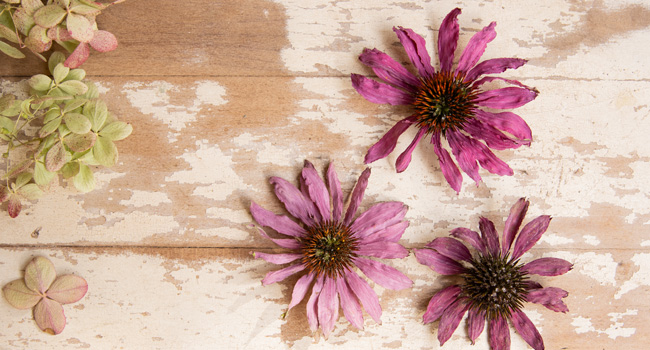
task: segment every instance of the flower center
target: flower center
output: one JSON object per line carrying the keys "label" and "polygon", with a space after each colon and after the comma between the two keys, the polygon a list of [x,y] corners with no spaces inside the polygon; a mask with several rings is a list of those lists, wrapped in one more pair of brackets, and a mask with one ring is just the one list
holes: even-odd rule
{"label": "flower center", "polygon": [[528,275],[520,270],[523,265],[519,265],[517,261],[508,260],[508,256],[504,257],[496,256],[479,256],[478,259],[473,260],[472,265],[464,275],[465,283],[461,288],[464,295],[477,307],[485,311],[488,318],[493,320],[496,316],[509,317],[512,311],[521,309],[527,293],[526,282]]}
{"label": "flower center", "polygon": [[419,90],[415,96],[414,108],[416,109],[417,123],[420,128],[427,128],[427,132],[431,133],[436,132],[443,132],[448,129],[455,129],[461,127],[466,120],[473,117],[477,89],[473,88],[469,82],[463,82],[464,75],[455,75],[451,72],[439,72],[430,77],[421,78],[421,85]]}
{"label": "flower center", "polygon": [[301,239],[303,244],[302,253],[302,262],[307,266],[309,270],[317,275],[324,274],[330,277],[335,277],[347,267],[352,266],[352,259],[358,255],[355,252],[358,247],[357,240],[352,235],[348,227],[336,222],[326,221],[315,226],[306,228],[308,234]]}

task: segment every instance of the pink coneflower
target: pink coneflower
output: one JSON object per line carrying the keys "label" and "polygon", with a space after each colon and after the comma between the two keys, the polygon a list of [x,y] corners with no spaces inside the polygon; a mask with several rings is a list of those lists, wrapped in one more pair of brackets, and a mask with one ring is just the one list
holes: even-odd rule
{"label": "pink coneflower", "polygon": [[[474,35],[461,55],[456,69],[452,71],[452,64],[459,34],[458,16],[462,10],[456,8],[449,13],[441,24],[438,40],[439,70],[434,69],[423,38],[410,29],[399,27],[393,28],[411,61],[417,70],[418,76],[413,74],[386,54],[375,49],[365,49],[359,58],[361,62],[370,67],[385,84],[357,74],[351,76],[353,87],[365,98],[372,103],[412,106],[414,110],[412,115],[400,121],[369,149],[364,160],[366,164],[386,157],[393,151],[401,134],[413,124],[419,129],[416,137],[396,161],[396,170],[401,173],[409,165],[414,148],[424,136],[429,134],[444,177],[454,190],[461,191],[462,175],[440,140],[445,138],[461,169],[477,183],[481,180],[477,163],[492,173],[500,175],[512,175],[513,171],[507,164],[493,154],[490,149],[508,149],[530,144],[532,137],[531,130],[522,118],[511,112],[494,113],[478,108],[507,109],[519,107],[535,99],[538,91],[513,80],[483,75],[500,73],[510,68],[515,69],[525,64],[527,60],[514,58],[495,58],[477,64],[488,43],[496,37],[495,21]],[[482,91],[482,85],[498,79],[514,85],[504,88]]]}
{"label": "pink coneflower", "polygon": [[362,305],[370,316],[379,324],[382,311],[377,296],[371,287],[354,270],[355,266],[376,283],[388,289],[398,290],[410,287],[413,281],[395,269],[382,263],[363,256],[389,259],[405,257],[410,253],[398,243],[408,224],[404,219],[407,208],[402,202],[385,202],[376,204],[355,219],[357,210],[362,200],[370,174],[370,168],[363,171],[352,193],[347,211],[343,214],[343,198],[340,183],[331,163],[327,171],[327,187],[311,163],[306,160],[300,179],[300,190],[282,178],[272,177],[269,182],[274,186],[276,195],[290,214],[299,220],[302,225],[286,216],[273,214],[252,202],[250,209],[256,222],[291,238],[272,239],[260,228],[261,234],[283,248],[292,249],[292,253],[280,254],[254,253],[255,257],[274,264],[291,264],[287,267],[268,273],[261,283],[267,285],[280,281],[296,273],[306,271],[294,287],[289,309],[300,303],[311,287],[311,295],[307,303],[307,318],[312,331],[322,328],[323,334],[327,337],[333,329],[338,318],[339,304],[349,322],[359,329],[363,328]]}
{"label": "pink coneflower", "polygon": [[[425,324],[440,319],[438,339],[442,346],[452,335],[467,311],[468,313],[468,331],[472,344],[482,332],[487,320],[489,329],[488,337],[491,348],[495,350],[510,350],[509,319],[517,331],[531,347],[537,350],[544,349],[543,339],[534,325],[522,311],[524,301],[537,303],[557,312],[565,312],[569,310],[562,300],[569,292],[553,287],[543,288],[540,284],[529,280],[529,275],[552,276],[562,275],[572,269],[572,264],[562,259],[548,257],[537,259],[525,264],[519,262],[520,257],[535,244],[546,230],[551,220],[550,216],[540,216],[525,225],[515,240],[517,233],[526,213],[529,202],[522,198],[511,208],[510,215],[506,221],[501,244],[493,223],[485,218],[481,218],[479,224],[481,234],[465,228],[452,229],[451,235],[469,244],[478,251],[473,257],[468,248],[456,239],[447,237],[437,238],[427,245],[428,249],[415,249],[414,253],[419,262],[444,275],[459,275],[465,282],[444,288],[431,299],[423,318]],[[514,240],[514,249],[510,251]]]}

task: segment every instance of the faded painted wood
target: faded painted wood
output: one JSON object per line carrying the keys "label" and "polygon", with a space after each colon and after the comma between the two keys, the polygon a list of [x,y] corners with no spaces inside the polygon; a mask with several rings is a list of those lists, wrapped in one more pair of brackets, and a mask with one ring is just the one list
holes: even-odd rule
{"label": "faded painted wood", "polygon": [[[59,271],[76,273],[87,278],[91,290],[80,303],[66,306],[68,323],[63,334],[53,337],[39,332],[29,313],[0,302],[2,326],[0,341],[9,348],[207,348],[225,340],[233,348],[267,347],[324,348],[336,345],[351,348],[437,348],[436,326],[419,323],[429,297],[449,281],[418,264],[413,256],[391,263],[416,281],[412,290],[396,292],[375,286],[385,313],[379,326],[367,317],[364,331],[356,331],[342,317],[328,341],[310,333],[302,303],[282,321],[295,279],[263,288],[259,280],[274,267],[252,259],[249,251],[276,249],[256,233],[247,209],[252,200],[279,213],[283,210],[270,191],[269,175],[295,180],[304,159],[310,159],[321,170],[334,160],[345,190],[350,190],[361,171],[364,151],[408,110],[368,103],[350,87],[349,73],[371,74],[355,59],[364,47],[374,47],[407,61],[390,27],[401,24],[423,34],[432,47],[440,21],[452,7],[462,6],[460,48],[479,29],[496,19],[498,35],[485,52],[484,59],[508,56],[529,58],[529,65],[508,74],[542,91],[537,100],[518,110],[533,129],[534,141],[530,148],[497,152],[516,172],[511,178],[481,173],[485,182],[475,187],[467,177],[459,196],[445,184],[429,145],[419,145],[407,172],[394,173],[395,154],[373,164],[364,206],[389,199],[407,203],[410,225],[401,242],[409,248],[419,247],[459,226],[476,228],[479,215],[488,216],[501,229],[511,203],[523,195],[531,200],[529,218],[546,213],[555,217],[546,235],[529,257],[556,256],[572,261],[576,267],[568,275],[540,280],[543,284],[568,289],[568,314],[557,314],[536,305],[526,305],[528,315],[540,329],[548,349],[643,349],[650,333],[647,296],[650,289],[650,198],[650,149],[647,145],[650,67],[644,59],[650,52],[645,44],[650,33],[650,10],[643,1],[536,2],[304,1],[189,1],[182,7],[175,1],[139,0],[113,6],[99,18],[99,26],[116,34],[121,44],[115,52],[93,55],[84,66],[90,79],[98,83],[112,112],[135,126],[133,136],[119,143],[120,161],[114,168],[98,171],[98,189],[82,196],[64,181],[53,185],[44,198],[28,206],[17,220],[1,211],[0,284],[19,278],[30,256],[49,256]],[[26,77],[46,70],[35,58],[19,61],[0,57],[0,88],[3,93],[23,91]],[[467,347],[466,330],[461,326],[443,350]],[[512,331],[513,349],[526,349],[524,342]],[[485,334],[474,348],[488,349]],[[411,139],[406,135],[398,148],[404,148]],[[30,234],[40,227],[38,239]]]}

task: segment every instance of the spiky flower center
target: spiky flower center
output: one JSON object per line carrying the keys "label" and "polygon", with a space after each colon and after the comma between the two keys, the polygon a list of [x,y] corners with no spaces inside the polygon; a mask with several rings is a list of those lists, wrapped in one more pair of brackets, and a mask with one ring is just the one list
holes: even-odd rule
{"label": "spiky flower center", "polygon": [[487,317],[492,320],[498,316],[509,317],[512,311],[521,309],[527,293],[526,283],[527,279],[527,274],[521,271],[521,266],[517,260],[513,261],[506,256],[480,256],[472,261],[472,265],[463,276],[465,280],[465,284],[461,286],[463,295],[469,299],[473,306],[485,311]]}
{"label": "spiky flower center", "polygon": [[352,259],[357,256],[356,251],[358,247],[357,240],[352,235],[351,231],[347,226],[337,222],[327,221],[311,227],[306,228],[307,234],[302,239],[303,246],[302,251],[303,256],[302,261],[310,271],[317,275],[324,274],[330,277],[334,277],[338,275],[346,268],[352,266]]}
{"label": "spiky flower center", "polygon": [[449,129],[453,130],[461,127],[467,119],[472,118],[476,106],[475,101],[477,93],[477,89],[471,86],[471,82],[464,82],[464,75],[460,74],[457,75],[451,72],[439,72],[430,77],[421,78],[421,85],[419,90],[415,96],[414,108],[416,109],[417,123],[420,128],[426,128],[428,133],[440,132],[444,132]]}

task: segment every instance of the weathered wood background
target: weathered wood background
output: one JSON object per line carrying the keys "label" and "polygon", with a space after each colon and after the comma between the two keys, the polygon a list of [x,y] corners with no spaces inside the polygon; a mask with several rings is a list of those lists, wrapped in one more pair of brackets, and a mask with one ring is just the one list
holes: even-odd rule
{"label": "weathered wood background", "polygon": [[[476,188],[467,177],[459,196],[445,184],[430,146],[421,143],[407,172],[396,175],[393,164],[399,152],[373,164],[365,205],[384,200],[403,200],[410,208],[407,217],[412,223],[401,241],[407,248],[419,247],[459,226],[477,229],[478,217],[485,214],[501,229],[511,203],[523,195],[532,200],[528,219],[545,213],[554,217],[548,232],[529,257],[557,256],[575,263],[574,270],[563,276],[540,279],[543,284],[568,290],[569,314],[558,314],[537,305],[526,304],[526,312],[541,331],[548,349],[645,349],[650,340],[650,235],[650,147],[648,143],[650,99],[650,7],[645,0],[458,1],[192,0],[131,0],[108,9],[98,18],[99,26],[117,35],[119,49],[105,54],[93,53],[85,66],[89,79],[98,83],[111,111],[134,126],[132,137],[118,143],[121,158],[117,166],[97,172],[98,189],[83,196],[63,180],[15,219],[0,211],[0,285],[19,278],[30,257],[42,255],[51,259],[60,273],[76,273],[86,278],[91,288],[83,300],[65,308],[68,323],[63,333],[53,337],[38,331],[30,311],[17,310],[0,301],[0,347],[10,349],[91,349],[326,348],[437,348],[436,324],[420,324],[428,299],[448,281],[409,257],[391,263],[416,281],[413,289],[395,292],[375,286],[384,310],[381,326],[366,317],[365,330],[357,331],[341,317],[328,341],[310,333],[303,303],[282,320],[296,278],[263,288],[260,281],[274,266],[253,259],[249,251],[275,247],[256,233],[248,209],[251,199],[277,212],[283,211],[266,180],[273,175],[295,180],[305,158],[323,170],[330,161],[336,162],[344,190],[349,191],[363,168],[362,159],[367,149],[407,110],[368,103],[350,87],[349,73],[371,74],[356,58],[364,47],[376,47],[406,62],[405,55],[391,29],[394,24],[412,28],[433,45],[441,19],[454,7],[462,7],[460,46],[490,21],[497,21],[498,37],[490,44],[483,58],[518,57],[531,59],[527,66],[507,74],[541,90],[538,99],[518,110],[534,131],[532,147],[496,153],[516,171],[513,177],[500,177],[481,171],[485,182]],[[25,78],[47,70],[37,59],[14,60],[0,55],[0,92],[22,92]],[[461,326],[443,349],[469,348],[465,327]],[[528,348],[513,330],[513,349]],[[474,349],[488,349],[485,332]],[[404,148],[414,134],[411,130],[397,148]]]}

